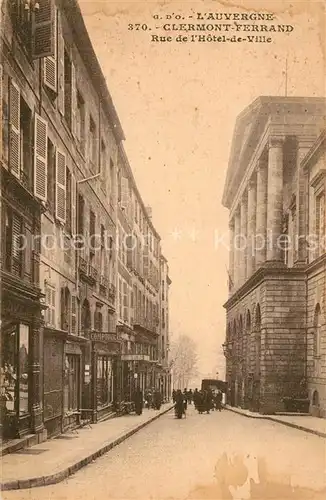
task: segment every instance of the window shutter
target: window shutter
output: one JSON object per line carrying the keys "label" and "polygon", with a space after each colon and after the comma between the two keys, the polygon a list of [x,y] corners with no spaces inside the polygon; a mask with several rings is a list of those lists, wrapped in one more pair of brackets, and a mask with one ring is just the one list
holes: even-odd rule
{"label": "window shutter", "polygon": [[76,71],[75,67],[73,63],[71,63],[71,110],[72,128],[72,132],[74,137],[78,136],[77,135],[77,123],[76,119],[77,107],[77,99],[76,78]]}
{"label": "window shutter", "polygon": [[121,177],[121,209],[122,207],[125,211],[127,209],[128,205],[129,191],[128,178],[125,177]]}
{"label": "window shutter", "polygon": [[56,158],[56,216],[59,221],[65,222],[66,214],[66,158],[65,154],[58,150],[57,149]]}
{"label": "window shutter", "polygon": [[34,195],[45,202],[47,198],[47,123],[42,117],[35,113],[34,132]]}
{"label": "window shutter", "polygon": [[55,289],[52,289],[51,292],[51,317],[50,321],[53,326],[56,326],[55,317],[56,317],[55,314],[56,303],[55,302],[56,293]]}
{"label": "window shutter", "polygon": [[3,68],[1,64],[0,65],[0,125],[1,123],[0,132],[0,143],[1,157],[0,159],[2,159],[2,150],[3,152],[2,143],[2,127],[5,126],[3,119],[3,115],[2,111],[3,105]]}
{"label": "window shutter", "polygon": [[20,92],[19,88],[12,79],[10,82],[9,110],[10,116],[9,120],[10,126],[10,140],[9,161],[10,169],[13,175],[15,175],[18,179],[20,176]]}
{"label": "window shutter", "polygon": [[76,180],[73,174],[71,177],[71,191],[72,211],[72,215],[71,213],[72,219],[72,226],[71,231],[72,229],[72,235],[75,236],[77,232],[77,227],[76,220],[77,214],[76,212],[77,186]]}
{"label": "window shutter", "polygon": [[72,334],[76,334],[77,332],[77,321],[76,300],[76,296],[72,295],[71,298],[71,332]]}
{"label": "window shutter", "polygon": [[48,87],[55,92],[57,92],[57,11],[55,11],[54,20],[53,37],[54,35],[54,54],[45,58],[43,64],[43,74],[44,84]]}
{"label": "window shutter", "polygon": [[55,48],[55,37],[54,33],[55,27],[55,0],[38,0],[39,9],[34,9],[34,14],[32,32],[33,33],[32,40],[32,58],[36,59],[49,56],[54,56]]}
{"label": "window shutter", "polygon": [[57,56],[58,64],[58,98],[57,100],[59,112],[64,115],[65,90],[64,75],[64,42],[62,25],[62,21],[60,17],[60,12],[58,12],[58,18],[57,22],[58,26],[58,36],[57,34],[58,39],[57,43],[58,47],[58,52]]}

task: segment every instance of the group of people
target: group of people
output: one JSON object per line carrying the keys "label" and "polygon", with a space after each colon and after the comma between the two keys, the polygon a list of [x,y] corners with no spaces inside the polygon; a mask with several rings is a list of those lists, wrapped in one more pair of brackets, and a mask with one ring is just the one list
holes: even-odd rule
{"label": "group of people", "polygon": [[144,399],[142,390],[139,388],[137,388],[134,393],[133,400],[134,405],[136,414],[141,415],[144,405],[147,409],[151,408],[155,409],[159,411],[163,402],[163,398],[160,391],[154,389],[145,391],[145,399]]}
{"label": "group of people", "polygon": [[203,390],[198,390],[197,388],[193,391],[190,389],[189,391],[185,388],[183,392],[180,390],[173,390],[172,394],[173,402],[175,406],[175,411],[176,415],[180,418],[180,414],[186,416],[187,405],[194,403],[195,408],[199,414],[205,413],[210,413],[211,410],[221,411],[222,407],[222,391],[212,391],[211,389]]}

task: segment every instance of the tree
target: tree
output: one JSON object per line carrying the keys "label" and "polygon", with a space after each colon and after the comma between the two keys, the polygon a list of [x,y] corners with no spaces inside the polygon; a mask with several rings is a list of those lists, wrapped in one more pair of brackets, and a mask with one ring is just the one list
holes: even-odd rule
{"label": "tree", "polygon": [[171,345],[171,357],[170,368],[172,372],[174,388],[183,390],[184,388],[188,387],[189,383],[198,375],[197,362],[197,347],[195,342],[191,338],[186,335],[182,335]]}

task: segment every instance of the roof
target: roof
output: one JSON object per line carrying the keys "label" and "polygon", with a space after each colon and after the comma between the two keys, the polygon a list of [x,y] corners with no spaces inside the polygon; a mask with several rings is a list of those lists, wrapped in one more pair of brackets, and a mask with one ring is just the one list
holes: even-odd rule
{"label": "roof", "polygon": [[101,99],[101,104],[109,117],[111,122],[113,125],[113,133],[118,141],[124,140],[125,136],[116,110],[103,73],[95,52],[87,30],[84,21],[79,5],[78,0],[62,0],[62,8],[66,15],[72,31],[77,46],[80,54],[89,73],[89,76]]}
{"label": "roof", "polygon": [[238,186],[255,149],[271,116],[285,116],[289,114],[307,114],[310,116],[317,116],[324,117],[326,110],[326,99],[317,97],[292,97],[270,96],[260,96],[241,112],[236,121],[233,137],[222,201],[223,206],[230,208]]}

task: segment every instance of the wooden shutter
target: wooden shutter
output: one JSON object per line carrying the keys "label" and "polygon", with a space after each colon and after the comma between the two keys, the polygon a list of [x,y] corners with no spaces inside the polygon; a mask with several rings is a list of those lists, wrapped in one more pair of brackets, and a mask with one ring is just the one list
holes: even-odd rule
{"label": "wooden shutter", "polygon": [[57,92],[57,11],[55,11],[54,20],[53,37],[54,35],[54,54],[45,58],[43,65],[43,74],[44,84],[48,87],[55,92]]}
{"label": "wooden shutter", "polygon": [[63,35],[62,20],[60,16],[60,12],[58,12],[57,25],[57,31],[58,29],[57,37],[57,41],[58,51],[57,55],[58,67],[58,98],[57,100],[59,112],[64,116],[65,100],[65,93],[64,70],[64,52],[65,48]]}
{"label": "wooden shutter", "polygon": [[50,321],[52,325],[52,326],[56,326],[56,313],[55,315],[56,309],[56,292],[55,288],[53,288],[50,290],[51,298],[51,316]]}
{"label": "wooden shutter", "polygon": [[10,82],[9,109],[10,137],[9,162],[11,173],[20,179],[20,90],[16,83],[12,79]]}
{"label": "wooden shutter", "polygon": [[72,334],[76,334],[77,332],[77,311],[76,296],[72,295],[71,298],[71,332]]}
{"label": "wooden shutter", "polygon": [[35,113],[34,130],[34,195],[45,202],[47,198],[47,123],[42,117]]}
{"label": "wooden shutter", "polygon": [[122,207],[125,211],[126,210],[128,206],[129,190],[128,178],[124,177],[121,177],[121,209]]}
{"label": "wooden shutter", "polygon": [[72,210],[71,219],[72,221],[71,226],[72,235],[75,236],[77,232],[77,219],[76,221],[77,215],[76,205],[77,201],[77,185],[76,180],[73,174],[72,173],[71,180],[71,199],[72,205],[71,203]]}
{"label": "wooden shutter", "polygon": [[76,120],[77,104],[77,98],[76,77],[76,71],[75,67],[73,63],[71,63],[71,114],[72,132],[75,138],[77,135],[77,124]]}
{"label": "wooden shutter", "polygon": [[3,155],[2,142],[2,130],[3,126],[5,126],[3,119],[3,114],[2,110],[3,106],[3,68],[1,64],[0,65],[0,125],[1,123],[0,130],[0,149],[1,153],[0,156],[0,160],[1,160]]}
{"label": "wooden shutter", "polygon": [[54,33],[55,23],[55,0],[38,0],[38,4],[39,8],[34,8],[33,24],[32,29],[32,58],[36,59],[49,56],[54,56],[55,48],[55,37]]}
{"label": "wooden shutter", "polygon": [[66,158],[65,154],[58,150],[57,149],[56,158],[56,217],[60,222],[65,222],[66,214]]}

